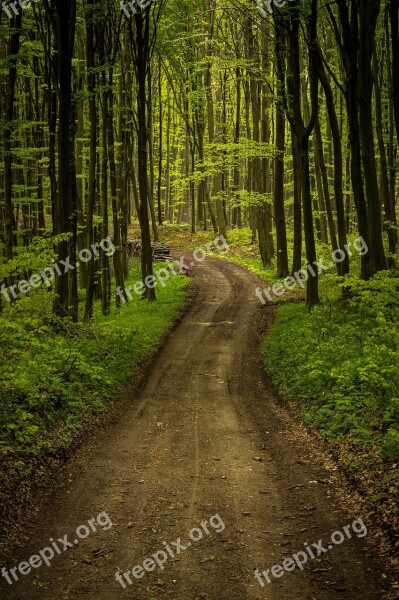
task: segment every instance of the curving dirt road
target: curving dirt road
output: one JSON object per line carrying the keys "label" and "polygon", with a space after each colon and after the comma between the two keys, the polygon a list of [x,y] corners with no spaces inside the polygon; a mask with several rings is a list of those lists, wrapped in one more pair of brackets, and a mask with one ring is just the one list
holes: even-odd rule
{"label": "curving dirt road", "polygon": [[[262,600],[328,600],[339,597],[354,600],[389,598],[379,579],[381,567],[365,543],[373,533],[372,524],[365,521],[368,528],[367,538],[353,536],[328,550],[330,535],[359,518],[334,468],[305,431],[286,415],[261,375],[257,346],[265,313],[254,295],[257,279],[241,267],[224,260],[209,258],[194,269],[199,290],[196,302],[166,343],[140,392],[124,403],[125,412],[114,426],[98,433],[91,445],[79,451],[65,471],[65,481],[32,525],[30,543],[6,564],[8,570],[51,544],[48,538],[74,541],[76,529],[105,510],[113,525],[107,529],[105,514],[88,537],[52,558],[50,566],[34,567],[11,585],[3,578],[0,585],[0,598],[57,600],[72,599],[104,600],[130,598],[141,600]],[[306,547],[321,540],[328,551],[294,569],[271,568],[299,552],[299,563]],[[155,554],[163,568],[153,561],[147,562],[148,572],[140,568],[124,577],[123,573]],[[270,582],[262,587],[253,574],[255,569],[269,572]],[[116,571],[125,588],[115,579]]]}

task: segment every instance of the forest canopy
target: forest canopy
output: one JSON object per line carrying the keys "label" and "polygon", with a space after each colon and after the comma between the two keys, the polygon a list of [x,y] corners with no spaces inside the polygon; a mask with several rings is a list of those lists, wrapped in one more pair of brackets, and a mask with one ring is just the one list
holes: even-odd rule
{"label": "forest canopy", "polygon": [[[347,236],[360,235],[368,250],[355,268],[364,280],[394,265],[397,246],[396,202],[399,123],[399,60],[398,1],[367,0],[327,2],[312,0],[261,3],[228,1],[119,3],[112,0],[42,0],[34,2],[4,3],[0,15],[1,159],[1,277],[7,289],[17,284],[16,296],[35,296],[34,286],[17,285],[56,260],[76,265],[79,254],[111,236],[115,250],[112,258],[103,252],[65,274],[54,273],[53,314],[79,319],[79,290],[85,290],[83,316],[92,318],[94,298],[100,298],[106,315],[116,288],[123,287],[127,273],[131,224],[140,225],[142,278],[152,275],[151,239],[158,241],[160,224],[190,222],[192,232],[209,228],[223,236],[231,228],[249,227],[265,267],[276,261],[277,277],[283,277],[316,260],[318,241],[345,254],[337,266],[337,275],[346,276],[351,268]],[[307,281],[307,304],[319,303],[318,272]],[[146,285],[144,295],[152,301],[156,293]],[[3,287],[2,302],[9,302]]]}

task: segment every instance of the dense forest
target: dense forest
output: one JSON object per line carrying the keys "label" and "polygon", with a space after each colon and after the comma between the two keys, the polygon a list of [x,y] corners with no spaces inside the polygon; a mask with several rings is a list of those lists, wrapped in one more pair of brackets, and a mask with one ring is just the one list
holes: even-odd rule
{"label": "dense forest", "polygon": [[[152,273],[150,243],[159,239],[158,227],[164,223],[190,222],[192,231],[210,228],[224,236],[230,228],[250,227],[265,266],[276,260],[279,278],[317,260],[316,239],[342,253],[336,269],[342,277],[350,272],[348,236],[357,231],[369,250],[361,256],[361,277],[366,280],[394,264],[397,245],[396,196],[397,149],[399,133],[399,43],[397,2],[294,2],[282,6],[239,4],[153,2],[141,8],[111,1],[43,2],[4,5],[1,15],[2,157],[2,277],[8,289],[31,268],[31,254],[37,256],[37,248],[53,248],[59,262],[69,260],[68,276],[54,272],[54,315],[79,318],[79,288],[85,289],[84,318],[91,319],[94,298],[100,297],[105,315],[113,298],[109,257],[101,254],[88,261],[91,245],[112,235],[115,251],[112,257],[112,274],[121,288],[127,275],[129,225],[136,220],[140,223],[143,279]],[[319,303],[318,274],[307,281],[307,304]],[[38,284],[16,289],[14,296],[33,295]],[[77,274],[76,259],[81,251],[86,260]],[[291,245],[287,242],[287,226],[294,232]],[[144,294],[152,301],[155,293],[146,286]],[[3,287],[3,302],[13,300]]]}
{"label": "dense forest", "polygon": [[[166,286],[153,284],[160,266],[154,260],[154,249],[166,246],[185,252],[222,239],[230,260],[245,267],[262,280],[266,289],[254,286],[251,295],[262,309],[278,306],[262,348],[262,359],[275,385],[309,427],[335,448],[349,477],[363,481],[370,510],[381,501],[380,521],[397,534],[399,529],[397,509],[399,444],[399,337],[398,208],[399,189],[399,0],[131,0],[4,0],[0,12],[0,449],[3,463],[4,503],[10,502],[16,482],[30,477],[45,456],[60,457],[74,444],[83,423],[100,417],[116,391],[153,352],[191,295],[188,277],[171,277]],[[136,282],[134,298],[126,288]]]}

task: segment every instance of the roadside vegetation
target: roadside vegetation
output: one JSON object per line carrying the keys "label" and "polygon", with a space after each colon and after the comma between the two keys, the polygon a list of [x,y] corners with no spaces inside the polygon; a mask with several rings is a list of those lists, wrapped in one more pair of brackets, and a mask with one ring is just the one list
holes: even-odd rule
{"label": "roadside vegetation", "polygon": [[399,332],[398,328],[399,310],[399,275],[383,271],[367,282],[350,277],[352,296],[344,300],[336,294],[331,275],[325,275],[323,286],[326,292],[322,304],[313,308],[311,312],[303,303],[285,303],[276,310],[276,318],[262,349],[266,369],[280,393],[311,430],[319,432],[331,448],[341,465],[365,498],[371,511],[377,509],[379,520],[388,528],[397,544],[399,537],[399,512],[397,504],[399,493],[399,351]]}
{"label": "roadside vegetation", "polygon": [[270,336],[265,342],[263,349],[265,360],[279,389],[289,398],[300,402],[301,411],[307,423],[320,430],[329,442],[334,443],[346,436],[364,449],[375,446],[383,459],[394,462],[399,460],[399,401],[398,397],[399,381],[399,336],[398,325],[399,299],[398,292],[399,278],[381,273],[368,282],[354,280],[351,287],[353,297],[343,300],[331,294],[322,305],[314,308],[311,313],[302,304],[286,304],[278,309],[275,323]]}
{"label": "roadside vegetation", "polygon": [[[143,302],[140,295],[133,294],[132,300],[118,308],[112,307],[109,316],[102,316],[100,302],[94,302],[94,319],[88,322],[58,319],[52,315],[53,293],[46,288],[37,290],[14,305],[6,306],[0,318],[0,454],[7,471],[12,468],[16,474],[29,475],[31,468],[31,459],[46,455],[57,455],[68,450],[86,421],[104,413],[118,397],[118,391],[137,371],[142,363],[153,354],[168,329],[183,307],[188,293],[189,280],[181,275],[169,279],[165,287],[158,287],[158,303]],[[126,285],[140,281],[141,275],[138,260],[133,259]],[[155,264],[155,273],[163,264]]]}

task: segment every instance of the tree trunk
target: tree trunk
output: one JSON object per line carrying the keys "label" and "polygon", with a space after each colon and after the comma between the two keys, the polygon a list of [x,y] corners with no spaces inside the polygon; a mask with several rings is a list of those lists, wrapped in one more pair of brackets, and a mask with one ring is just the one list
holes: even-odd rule
{"label": "tree trunk", "polygon": [[162,179],[163,163],[163,114],[162,91],[162,76],[161,65],[159,65],[158,82],[159,104],[159,142],[158,165],[158,187],[157,194],[158,216],[158,221],[159,225],[163,225],[163,220],[161,200]]}
{"label": "tree trunk", "polygon": [[155,179],[154,170],[154,153],[153,130],[153,117],[152,94],[152,83],[150,62],[149,60],[148,69],[148,85],[147,89],[148,103],[148,109],[147,113],[148,121],[148,159],[150,175],[148,190],[148,199],[151,217],[152,228],[155,242],[159,240],[155,210],[154,197],[154,183]]}
{"label": "tree trunk", "polygon": [[[117,187],[117,172],[115,156],[114,110],[113,109],[114,104],[113,83],[113,65],[110,65],[109,70],[108,92],[106,106],[107,113],[106,117],[108,141],[108,154],[110,177],[111,204],[113,221],[115,251],[113,255],[113,262],[115,274],[115,281],[117,289],[124,287],[124,281],[122,261],[122,246],[119,197]],[[117,293],[115,296],[116,306],[120,307],[121,298]]]}
{"label": "tree trunk", "polygon": [[391,41],[392,63],[392,73],[390,74],[392,91],[392,97],[394,113],[394,117],[398,143],[399,145],[399,76],[398,78],[399,69],[399,4],[398,0],[389,0],[389,12],[391,28]]}
{"label": "tree trunk", "polygon": [[359,93],[358,93],[363,170],[365,183],[369,217],[369,239],[371,247],[371,275],[386,268],[386,262],[382,238],[382,221],[374,143],[372,95],[373,84],[372,61],[372,49],[375,43],[375,30],[380,7],[380,0],[359,0],[359,58],[358,62],[359,74]]}
{"label": "tree trunk", "polygon": [[293,166],[294,190],[293,212],[294,222],[293,226],[294,232],[292,274],[296,273],[301,269],[302,259],[302,217],[301,194],[302,196],[301,185],[300,154],[297,134],[291,125],[291,131]]}
{"label": "tree trunk", "polygon": [[[313,267],[317,257],[315,245],[309,161],[309,138],[316,121],[318,109],[318,80],[317,65],[315,53],[316,41],[317,9],[317,0],[312,0],[310,13],[307,25],[309,65],[309,76],[311,103],[310,118],[305,127],[301,110],[300,54],[299,35],[299,24],[298,15],[293,12],[290,17],[290,23],[289,38],[290,42],[288,58],[289,74],[291,81],[290,107],[291,123],[295,130],[298,141],[300,160],[300,165],[305,242],[307,263]],[[310,307],[319,303],[318,284],[318,271],[315,267],[313,276],[308,275],[307,284],[306,304]]]}
{"label": "tree trunk", "polygon": [[[345,258],[341,263],[337,263],[338,273],[342,276],[349,273],[349,256],[346,248],[347,240],[347,227],[345,217],[345,212],[343,190],[343,177],[342,148],[341,135],[331,85],[325,71],[321,56],[320,50],[318,47],[318,73],[325,95],[330,127],[333,142],[334,164],[334,191],[337,215],[338,241],[340,250],[345,253]],[[329,193],[327,198],[328,180],[325,180],[323,175],[327,214],[330,209],[331,213],[328,218],[330,224],[332,216],[331,202],[328,203]],[[320,143],[321,153],[323,156],[322,139],[320,135]],[[333,238],[330,239],[334,250]],[[331,236],[331,225],[330,228],[330,238]]]}
{"label": "tree trunk", "polygon": [[[324,157],[322,137],[321,135],[319,119],[317,118],[314,131],[315,160],[316,164],[316,168],[320,170],[320,174],[322,183],[322,192],[324,195],[329,231],[332,249],[334,251],[338,249],[335,225],[330,194],[329,190],[327,169],[325,163]],[[340,263],[337,263],[338,274],[340,274]]]}
{"label": "tree trunk", "polygon": [[148,208],[148,179],[147,175],[148,161],[148,141],[146,107],[146,73],[149,66],[150,36],[150,6],[135,13],[136,31],[137,36],[136,45],[136,73],[138,85],[137,104],[138,139],[138,172],[140,199],[140,211],[141,243],[142,247],[141,258],[143,289],[143,297],[150,301],[156,300],[155,289],[152,283],[153,271],[151,241]]}
{"label": "tree trunk", "polygon": [[[70,137],[74,129],[72,121],[72,60],[75,36],[76,14],[76,0],[55,0],[55,45],[57,61],[59,118],[58,123],[58,191],[54,208],[54,235],[73,234],[73,207],[75,203],[72,198],[74,187],[76,190],[71,178],[72,146]],[[55,289],[54,314],[59,317],[64,317],[70,315],[69,304],[69,277],[55,272]],[[59,261],[67,261],[70,253],[71,246],[74,242],[73,237],[71,242],[65,240],[56,243],[56,252]]]}
{"label": "tree trunk", "polygon": [[[21,23],[22,17],[20,11],[17,16],[12,18],[10,25],[14,30],[11,36],[9,43],[8,59],[9,65],[6,86],[5,119],[3,139],[4,149],[4,217],[5,239],[5,255],[7,261],[12,260],[13,256],[13,238],[16,227],[12,198],[13,187],[12,174],[12,149],[11,142],[15,108],[15,94],[17,70],[17,64],[20,46]],[[13,277],[8,277],[7,282],[8,286],[12,285],[13,281]]]}
{"label": "tree trunk", "polygon": [[276,232],[277,260],[277,277],[282,278],[287,277],[289,272],[284,198],[284,180],[285,166],[284,162],[285,154],[285,134],[286,122],[283,104],[283,92],[285,84],[285,56],[286,50],[285,29],[278,16],[275,20],[275,48],[277,64],[277,94],[276,117],[275,150],[274,173],[274,208]]}
{"label": "tree trunk", "polygon": [[[328,244],[327,222],[326,213],[325,186],[323,186],[320,150],[316,138],[316,131],[318,120],[316,122],[314,134],[314,160],[316,183],[317,195],[319,200],[320,210],[320,238],[322,243]],[[322,152],[323,163],[324,161],[324,156]],[[327,180],[327,190],[328,188],[328,178]],[[327,175],[327,169],[326,172],[326,177]],[[329,189],[327,193],[329,194]]]}
{"label": "tree trunk", "polygon": [[385,229],[387,233],[388,239],[390,257],[387,262],[392,269],[395,265],[394,257],[396,252],[396,242],[397,236],[396,231],[392,226],[394,222],[391,206],[387,155],[384,140],[381,92],[379,78],[379,71],[377,54],[374,46],[373,57],[375,96],[375,110],[376,128],[380,159],[381,199],[385,214]]}
{"label": "tree trunk", "polygon": [[[94,241],[93,220],[96,197],[97,146],[97,133],[98,129],[97,116],[97,105],[95,93],[96,84],[94,38],[94,31],[95,25],[92,19],[91,12],[86,12],[86,30],[87,42],[86,46],[87,64],[87,83],[89,112],[90,132],[89,155],[89,172],[88,189],[86,209],[86,234],[85,238],[86,248],[90,248]],[[90,260],[87,265],[86,292],[84,315],[85,320],[92,320],[93,312],[94,288],[94,277],[95,273],[94,260]],[[89,5],[92,9],[96,4],[96,0],[89,0]],[[104,41],[103,37],[100,43]]]}
{"label": "tree trunk", "polygon": [[369,251],[361,257],[361,277],[366,280],[372,275],[372,268],[370,263],[371,253],[369,238],[369,218],[364,191],[362,170],[360,136],[358,109],[358,80],[359,76],[358,69],[359,38],[357,6],[355,2],[351,3],[351,19],[349,15],[346,0],[337,0],[343,39],[339,40],[345,72],[345,98],[347,110],[349,129],[349,142],[351,153],[351,175],[353,194],[358,220],[358,230],[360,235],[369,249]]}

